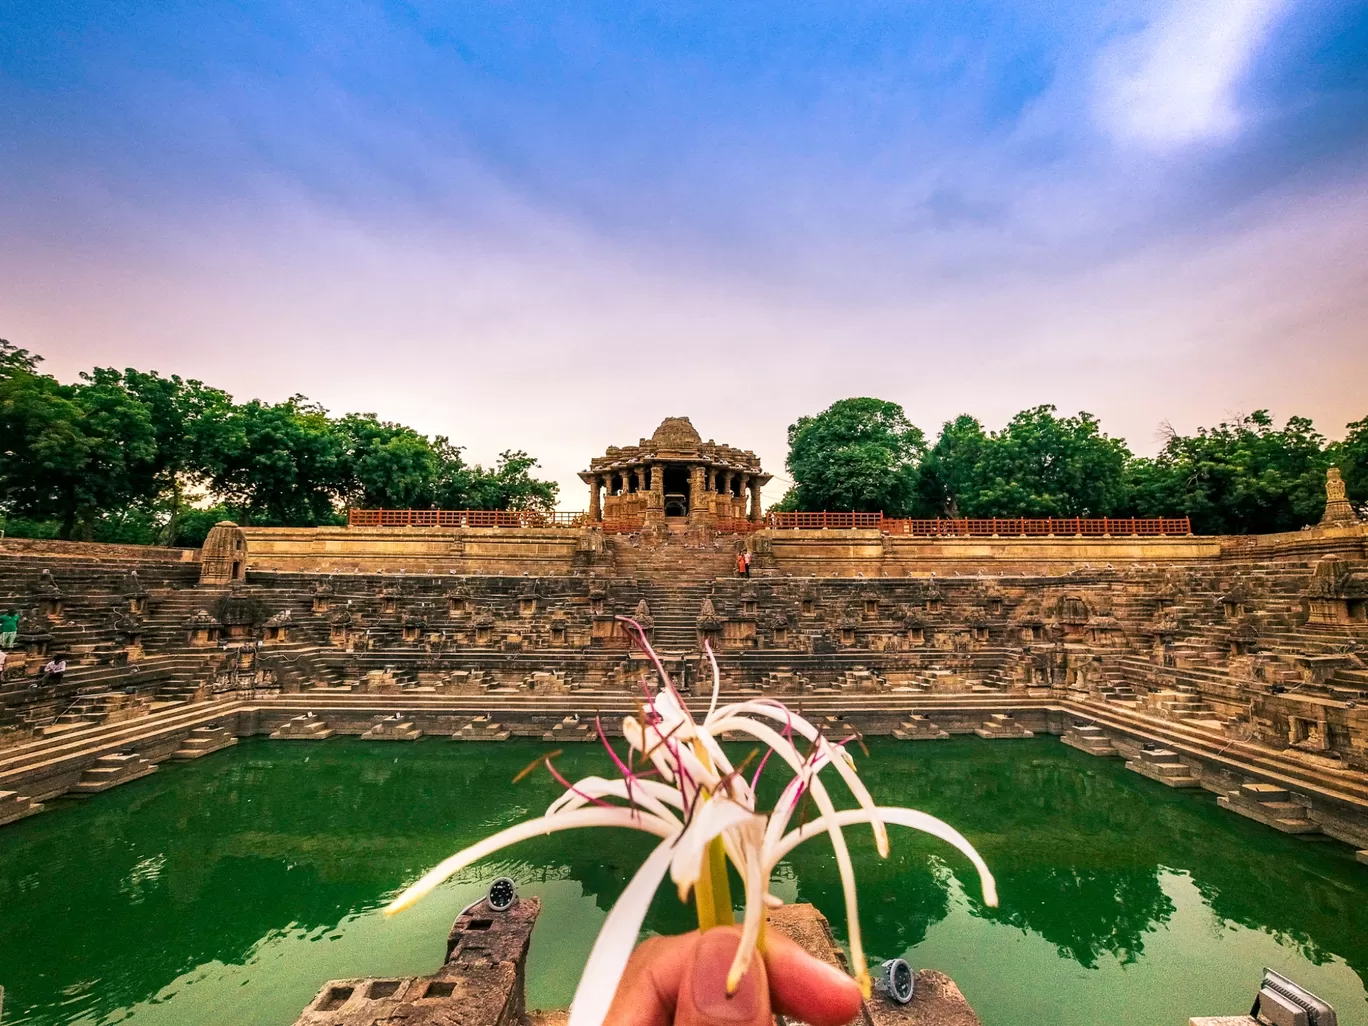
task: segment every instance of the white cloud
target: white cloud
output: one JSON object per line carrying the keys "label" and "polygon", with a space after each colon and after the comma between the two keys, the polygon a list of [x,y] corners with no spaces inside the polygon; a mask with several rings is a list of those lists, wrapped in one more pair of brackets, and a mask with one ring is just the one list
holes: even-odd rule
{"label": "white cloud", "polygon": [[1106,131],[1118,140],[1157,149],[1168,149],[1196,142],[1229,138],[1238,133],[1243,119],[1236,105],[1235,91],[1260,42],[1286,4],[1286,0],[1169,0],[1168,4],[1138,32],[1125,36],[1104,51],[1099,59],[1095,114]]}

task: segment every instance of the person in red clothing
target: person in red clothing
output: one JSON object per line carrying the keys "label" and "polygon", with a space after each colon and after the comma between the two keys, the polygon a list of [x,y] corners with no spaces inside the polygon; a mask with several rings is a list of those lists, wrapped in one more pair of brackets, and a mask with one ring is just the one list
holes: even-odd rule
{"label": "person in red clothing", "polygon": [[748,568],[744,553],[738,553],[736,557],[736,565],[738,576],[746,576]]}

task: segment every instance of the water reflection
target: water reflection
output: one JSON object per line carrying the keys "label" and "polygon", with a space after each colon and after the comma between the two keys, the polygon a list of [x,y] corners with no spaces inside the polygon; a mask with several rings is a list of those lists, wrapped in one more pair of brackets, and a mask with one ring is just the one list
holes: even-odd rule
{"label": "water reflection", "polygon": [[[513,787],[509,779],[532,757],[533,745],[455,746],[436,739],[399,747],[342,740],[317,745],[253,741],[194,764],[164,767],[158,774],[86,802],[71,800],[0,833],[0,971],[10,1023],[123,1022],[193,1021],[195,1002],[206,1002],[221,1023],[287,1023],[328,975],[432,970],[451,914],[491,875],[506,870],[547,903],[530,968],[530,989],[543,1004],[566,1000],[599,923],[652,844],[649,839],[621,831],[571,832],[525,843],[499,863],[477,867],[411,917],[382,922],[376,911],[402,884],[454,849],[545,806],[557,789],[542,776]],[[998,876],[1002,907],[982,908],[975,873],[957,853],[922,835],[894,829],[892,857],[878,861],[866,833],[852,832],[867,944],[874,959],[923,946],[955,958],[952,936],[975,936],[960,971],[975,982],[986,1010],[1011,994],[1016,937],[1053,949],[1057,964],[1085,972],[1131,965],[1119,984],[1127,1002],[1174,980],[1152,973],[1154,944],[1182,947],[1177,962],[1199,965],[1213,922],[1256,931],[1295,965],[1344,964],[1362,979],[1368,972],[1368,937],[1362,927],[1368,881],[1348,850],[1337,844],[1284,837],[1217,809],[1210,796],[1176,793],[1047,739],[1011,744],[956,740],[923,745],[873,744],[864,775],[879,800],[921,808],[953,823],[975,843]],[[780,893],[822,907],[844,935],[842,898],[830,846],[816,840],[796,850],[781,871]],[[665,887],[646,924],[660,933],[689,929],[693,916]],[[568,773],[599,769],[600,755],[588,747],[563,755]],[[1185,894],[1203,928],[1185,927],[1174,894]],[[1002,970],[978,982],[972,960],[991,962]],[[1361,984],[1340,996],[1368,1014]]]}

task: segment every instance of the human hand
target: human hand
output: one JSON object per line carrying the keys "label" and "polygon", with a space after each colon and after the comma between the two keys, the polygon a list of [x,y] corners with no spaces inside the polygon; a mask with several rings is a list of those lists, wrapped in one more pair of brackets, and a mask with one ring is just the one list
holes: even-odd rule
{"label": "human hand", "polygon": [[755,959],[733,995],[725,994],[726,978],[740,938],[740,929],[729,927],[678,936],[650,938],[632,953],[605,1021],[612,1026],[769,1026],[776,1012],[815,1026],[841,1026],[859,1015],[861,998],[857,984],[842,972],[808,954],[799,946],[775,930],[767,931],[765,957]]}

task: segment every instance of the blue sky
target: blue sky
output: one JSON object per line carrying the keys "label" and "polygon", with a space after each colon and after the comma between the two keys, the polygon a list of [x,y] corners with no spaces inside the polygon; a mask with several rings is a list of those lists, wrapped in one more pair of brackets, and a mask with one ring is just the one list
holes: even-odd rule
{"label": "blue sky", "polygon": [[0,2],[0,335],[45,354],[59,377],[96,363],[150,367],[205,378],[245,398],[307,394],[339,412],[360,408],[451,436],[484,460],[506,445],[532,450],[581,505],[573,472],[608,445],[636,439],[666,415],[689,414],[704,435],[753,449],[781,471],[786,424],[847,394],[898,400],[927,432],[965,410],[993,425],[1040,401],[1093,412],[1138,451],[1153,451],[1161,422],[1186,430],[1259,407],[1312,416],[1329,435],[1368,412],[1368,242],[1368,4],[1322,0],[1187,0],[1181,3],[570,3],[348,4]]}

